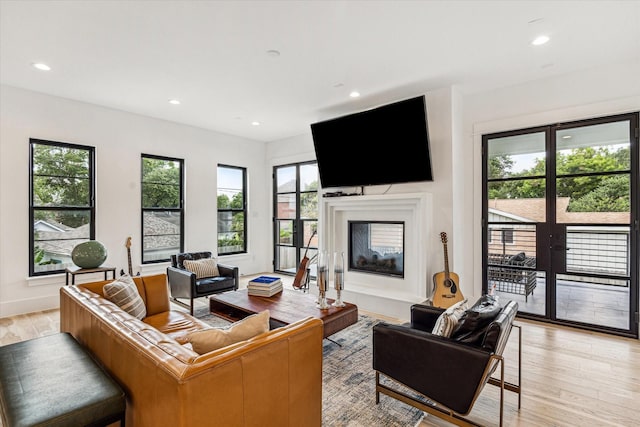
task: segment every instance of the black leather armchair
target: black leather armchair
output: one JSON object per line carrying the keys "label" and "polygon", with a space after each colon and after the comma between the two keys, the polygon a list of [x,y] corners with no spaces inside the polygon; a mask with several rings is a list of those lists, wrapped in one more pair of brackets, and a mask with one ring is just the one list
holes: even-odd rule
{"label": "black leather armchair", "polygon": [[[176,303],[190,310],[190,314],[193,315],[193,299],[214,294],[238,289],[239,281],[239,268],[221,264],[217,264],[220,276],[214,277],[209,277],[197,279],[196,274],[185,269],[184,264],[184,260],[197,260],[211,258],[212,252],[204,251],[206,252],[199,252],[181,253],[171,256],[172,265],[167,268],[167,274],[172,300]],[[189,304],[178,299],[189,299]]]}
{"label": "black leather armchair", "polygon": [[[471,410],[485,383],[500,386],[500,426],[503,419],[503,398],[505,389],[518,393],[518,408],[520,408],[520,355],[521,333],[519,328],[518,383],[512,384],[504,380],[504,360],[502,355],[511,331],[513,324],[518,308],[517,302],[510,301],[502,307],[497,315],[483,324],[475,331],[468,331],[456,338],[456,331],[448,338],[430,333],[443,309],[419,304],[411,307],[411,324],[393,325],[382,322],[373,327],[373,368],[376,372],[376,404],[381,393],[393,397],[419,409],[458,425],[476,425],[464,418]],[[418,393],[422,398],[411,395],[402,387],[395,387],[398,383]],[[500,379],[491,376],[499,366]],[[379,381],[381,374],[394,381]]]}

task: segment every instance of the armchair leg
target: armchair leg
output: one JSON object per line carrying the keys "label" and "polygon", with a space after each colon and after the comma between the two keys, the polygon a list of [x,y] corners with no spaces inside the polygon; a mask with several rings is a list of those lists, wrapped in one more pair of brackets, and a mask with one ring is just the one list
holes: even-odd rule
{"label": "armchair leg", "polygon": [[[521,407],[521,367],[522,355],[521,351],[522,345],[522,329],[520,325],[513,324],[513,328],[518,328],[518,380],[517,384],[512,383],[510,382],[504,381],[504,372],[502,372],[501,379],[498,379],[491,377],[488,379],[488,383],[505,389],[513,392],[518,394],[518,409],[522,408]],[[504,360],[502,360],[502,365],[504,364]]]}
{"label": "armchair leg", "polygon": [[184,302],[179,300],[178,298],[172,297],[171,296],[171,301],[180,306],[186,309],[190,309],[190,305]]}

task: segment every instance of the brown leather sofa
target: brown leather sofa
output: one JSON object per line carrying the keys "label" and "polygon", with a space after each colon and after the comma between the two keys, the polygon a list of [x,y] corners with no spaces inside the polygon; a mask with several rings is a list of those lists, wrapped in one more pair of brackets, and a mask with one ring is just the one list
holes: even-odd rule
{"label": "brown leather sofa", "polygon": [[133,278],[147,308],[147,317],[140,321],[103,297],[102,288],[110,280],[60,288],[61,331],[70,333],[93,354],[124,389],[127,397],[126,422],[127,427],[154,426],[184,427],[213,425],[226,426],[320,426],[322,401],[322,323],[319,319],[309,318],[270,331],[253,338],[200,356],[190,348],[190,344],[181,344],[188,332],[208,327],[205,323],[183,311],[171,311],[166,274]]}

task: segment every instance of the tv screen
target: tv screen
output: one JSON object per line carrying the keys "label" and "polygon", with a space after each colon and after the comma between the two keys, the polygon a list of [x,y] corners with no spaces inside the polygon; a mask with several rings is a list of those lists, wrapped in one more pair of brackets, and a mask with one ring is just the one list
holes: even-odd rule
{"label": "tv screen", "polygon": [[312,124],[311,127],[320,179],[322,188],[364,186],[425,181],[433,181],[430,155],[426,105],[424,95],[361,112]]}

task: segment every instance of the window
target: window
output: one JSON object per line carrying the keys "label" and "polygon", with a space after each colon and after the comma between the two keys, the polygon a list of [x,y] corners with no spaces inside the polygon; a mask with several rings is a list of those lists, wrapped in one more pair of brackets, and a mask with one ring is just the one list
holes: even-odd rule
{"label": "window", "polygon": [[[311,259],[318,253],[318,192],[319,184],[317,163],[314,161],[274,166],[273,170],[274,244],[274,271],[285,273],[296,274],[301,261],[305,257]],[[316,277],[316,264],[309,264],[311,271],[311,276]]]}
{"label": "window", "polygon": [[246,169],[238,167],[222,165],[218,165],[217,172],[218,189],[217,192],[217,247],[218,255],[226,255],[246,252],[246,232],[247,228],[246,219]]}
{"label": "window", "polygon": [[30,230],[30,260],[29,275],[34,276],[51,274],[63,272],[67,267],[72,266],[71,253],[76,245],[95,238],[94,167],[95,151],[94,147],[90,147],[58,142],[30,139],[30,202],[29,213],[32,226]]}
{"label": "window", "polygon": [[183,252],[184,235],[183,184],[183,160],[143,154],[142,159],[142,181],[141,185],[142,201],[142,263],[149,263],[169,261],[172,254]]}

